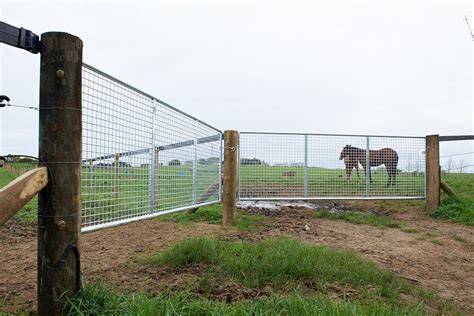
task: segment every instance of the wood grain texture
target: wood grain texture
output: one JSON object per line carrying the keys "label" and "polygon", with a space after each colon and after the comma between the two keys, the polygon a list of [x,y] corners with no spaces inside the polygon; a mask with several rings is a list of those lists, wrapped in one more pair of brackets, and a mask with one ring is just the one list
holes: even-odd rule
{"label": "wood grain texture", "polygon": [[237,186],[237,176],[238,154],[238,131],[229,130],[224,132],[224,170],[223,193],[223,225],[235,226],[236,222]]}
{"label": "wood grain texture", "polygon": [[80,248],[81,218],[82,130],[82,42],[79,38],[70,34],[57,32],[42,33],[41,42],[39,123],[39,159],[48,169],[50,180],[46,188],[38,193],[38,255],[37,260],[38,286],[38,315],[61,315],[67,299],[73,296],[76,289],[76,262],[73,254],[67,257],[64,267],[60,270],[50,269],[57,265],[67,247],[72,244]]}
{"label": "wood grain texture", "polygon": [[426,137],[426,211],[429,213],[433,212],[439,207],[440,203],[440,175],[439,152],[439,135],[430,135]]}
{"label": "wood grain texture", "polygon": [[42,189],[47,185],[48,181],[47,167],[41,167],[29,171],[14,180],[0,190],[0,225],[2,225],[8,221],[12,217],[37,194]]}

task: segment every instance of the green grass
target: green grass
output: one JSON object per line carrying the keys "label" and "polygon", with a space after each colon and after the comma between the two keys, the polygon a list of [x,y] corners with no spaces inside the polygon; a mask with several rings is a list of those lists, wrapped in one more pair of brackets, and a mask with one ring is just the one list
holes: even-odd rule
{"label": "green grass", "polygon": [[362,261],[359,256],[351,252],[342,252],[327,247],[307,245],[299,241],[286,239],[263,240],[255,243],[233,242],[197,238],[180,241],[174,246],[149,258],[148,262],[152,264],[165,265],[178,269],[190,264],[205,264],[215,266],[224,274],[242,283],[246,286],[252,288],[260,287],[268,283],[281,286],[289,281],[310,280],[322,287],[325,283],[332,282],[358,287],[363,287],[370,284],[379,289],[379,294],[388,297],[394,296],[395,292],[405,287],[404,283],[398,280],[393,274],[377,269],[374,264]]}
{"label": "green grass", "polygon": [[196,298],[186,292],[182,292],[172,295],[161,295],[150,297],[143,293],[133,294],[122,294],[101,285],[88,286],[83,289],[80,296],[69,301],[65,314],[72,315],[140,315],[144,316],[161,315],[233,315],[238,316],[249,315],[325,315],[329,316],[338,315],[379,315],[383,316],[408,315],[427,315],[428,313],[423,306],[398,307],[392,305],[388,306],[374,302],[364,303],[345,300],[335,300],[325,295],[317,295],[309,297],[296,293],[286,296],[273,295],[269,297],[246,300],[229,304],[219,301]]}
{"label": "green grass", "polygon": [[455,222],[470,225],[474,225],[474,200],[469,199],[462,197],[447,197],[442,200],[440,207],[436,211],[432,213],[432,217],[440,219],[444,219]]}
{"label": "green grass", "polygon": [[[200,222],[204,222],[212,224],[222,224],[223,208],[222,204],[216,204],[207,206],[199,208],[195,213],[181,212],[164,216],[157,218],[160,220],[170,221],[183,223]],[[238,210],[236,226],[238,230],[245,231],[256,231],[263,227],[268,226],[265,216],[250,215]]]}
{"label": "green grass", "polygon": [[335,212],[327,211],[317,211],[313,214],[315,218],[321,218],[335,220],[343,220],[355,224],[365,224],[379,227],[380,228],[402,228],[402,224],[399,222],[394,220],[389,217],[375,214],[371,213],[367,213],[352,211]]}
{"label": "green grass", "polygon": [[470,225],[474,225],[474,174],[454,174],[452,173],[443,175],[443,178],[454,191],[457,195],[454,197],[450,197],[445,194],[442,194],[441,203],[440,207],[431,215],[435,218],[448,220],[454,222]]}
{"label": "green grass", "polygon": [[[327,247],[305,244],[300,241],[285,239],[264,240],[253,243],[199,238],[184,240],[150,257],[142,259],[143,264],[173,268],[176,274],[190,266],[198,266],[206,272],[199,282],[199,287],[209,290],[211,286],[230,280],[249,288],[259,289],[271,287],[273,295],[269,297],[255,300],[245,300],[238,303],[223,305],[219,302],[196,299],[191,290],[188,303],[182,307],[207,305],[208,314],[227,312],[235,312],[239,315],[250,315],[256,306],[260,306],[258,312],[273,314],[282,306],[289,308],[284,315],[310,315],[314,312],[331,315],[337,310],[344,315],[357,311],[357,314],[427,314],[426,305],[444,312],[454,312],[456,308],[435,298],[432,294],[418,289],[411,284],[392,273],[378,268],[375,264],[362,260],[357,254],[346,251],[340,251]],[[334,286],[343,293],[337,293],[338,299],[334,299]],[[168,299],[173,299],[176,294],[170,293]],[[182,312],[180,304],[173,307]],[[163,296],[154,299],[163,301]],[[279,300],[282,305],[274,305]]]}

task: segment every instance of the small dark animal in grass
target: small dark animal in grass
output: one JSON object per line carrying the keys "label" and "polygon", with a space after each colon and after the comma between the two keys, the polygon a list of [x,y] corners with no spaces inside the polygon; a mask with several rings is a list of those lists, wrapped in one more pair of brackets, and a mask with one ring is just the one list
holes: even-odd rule
{"label": "small dark animal in grass", "polygon": [[[377,150],[369,150],[369,161],[367,166],[366,161],[366,150],[348,145],[346,145],[341,152],[339,159],[342,160],[349,156],[349,161],[359,163],[363,166],[364,170],[368,169],[370,183],[372,183],[371,172],[370,167],[384,165],[388,175],[388,179],[387,186],[395,185],[395,180],[397,172],[397,167],[399,158],[397,152],[390,148],[385,148]],[[346,165],[346,173],[347,171],[347,163]]]}

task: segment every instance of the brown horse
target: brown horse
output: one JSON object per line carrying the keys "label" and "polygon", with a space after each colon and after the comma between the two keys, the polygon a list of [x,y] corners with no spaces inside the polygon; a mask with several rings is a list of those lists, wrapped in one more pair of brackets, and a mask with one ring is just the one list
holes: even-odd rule
{"label": "brown horse", "polygon": [[351,174],[353,169],[355,168],[356,170],[358,179],[360,178],[359,171],[358,161],[348,156],[347,155],[344,159],[346,173],[347,179],[349,182],[351,179]]}
{"label": "brown horse", "polygon": [[[398,159],[399,159],[398,155],[396,151],[390,148],[385,148],[377,150],[369,150],[369,162],[367,167],[366,164],[366,150],[348,145],[346,145],[341,152],[339,159],[346,159],[348,156],[350,161],[355,161],[363,166],[364,170],[368,170],[370,183],[372,183],[371,172],[370,167],[375,166],[379,166],[384,164],[388,175],[387,187],[391,185],[395,185],[395,179],[397,172]],[[346,173],[347,171],[347,163],[346,165]]]}

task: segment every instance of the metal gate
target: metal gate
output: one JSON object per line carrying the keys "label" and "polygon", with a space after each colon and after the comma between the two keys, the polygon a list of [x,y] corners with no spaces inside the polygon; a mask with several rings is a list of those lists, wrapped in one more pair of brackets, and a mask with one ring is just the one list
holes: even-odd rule
{"label": "metal gate", "polygon": [[239,137],[239,185],[238,195],[240,200],[280,200],[331,199],[425,199],[425,137],[354,135],[252,132],[240,132]]}
{"label": "metal gate", "polygon": [[198,119],[175,108],[158,99],[135,88],[89,65],[83,63],[82,74],[83,125],[82,158],[82,232],[90,231],[220,202],[221,190],[222,132]]}

